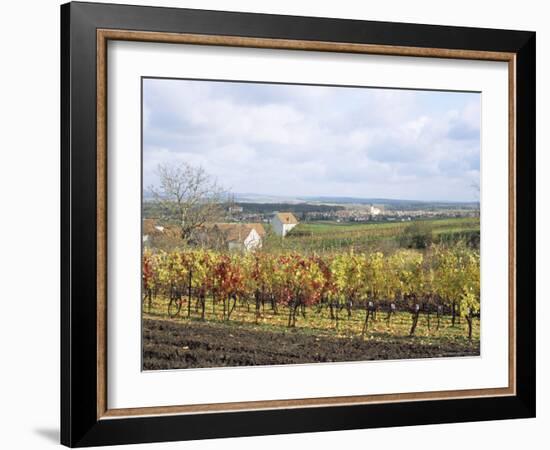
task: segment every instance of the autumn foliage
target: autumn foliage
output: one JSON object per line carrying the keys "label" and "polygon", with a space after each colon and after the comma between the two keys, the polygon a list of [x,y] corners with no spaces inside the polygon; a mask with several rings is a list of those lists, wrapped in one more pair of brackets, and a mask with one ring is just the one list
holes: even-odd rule
{"label": "autumn foliage", "polygon": [[371,317],[375,317],[377,311],[388,311],[388,326],[394,309],[410,311],[412,316],[411,335],[414,333],[419,313],[436,312],[438,317],[443,308],[467,320],[471,337],[471,320],[480,313],[480,289],[479,252],[459,243],[449,248],[432,245],[427,251],[403,250],[387,255],[380,253],[356,253],[352,251],[331,255],[304,255],[296,253],[273,254],[264,252],[236,253],[225,253],[202,249],[168,252],[143,251],[142,274],[144,299],[156,292],[166,296],[175,292],[187,298],[189,309],[192,297],[202,302],[203,318],[205,298],[210,297],[214,303],[223,302],[224,317],[228,319],[239,301],[255,304],[258,318],[260,303],[268,302],[275,309],[282,307],[289,313],[288,326],[295,326],[297,314],[306,314],[306,308],[316,305],[331,307],[331,316],[337,320],[337,312],[345,307],[349,315],[355,310],[365,311],[364,333]]}

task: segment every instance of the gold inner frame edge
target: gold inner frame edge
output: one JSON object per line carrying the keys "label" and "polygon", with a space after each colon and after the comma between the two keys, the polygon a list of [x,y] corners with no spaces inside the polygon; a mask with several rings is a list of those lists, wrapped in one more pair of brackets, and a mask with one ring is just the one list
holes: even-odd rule
{"label": "gold inner frame edge", "polygon": [[[97,122],[97,321],[97,419],[113,419],[125,417],[228,412],[367,404],[399,402],[506,396],[516,395],[516,291],[516,237],[515,233],[516,213],[515,131],[516,127],[516,53],[436,48],[432,48],[332,42],[243,37],[233,36],[154,32],[108,29],[98,29],[96,55],[97,90],[96,94]],[[501,388],[437,391],[426,392],[272,400],[190,405],[157,406],[130,408],[109,409],[107,403],[107,289],[107,131],[107,44],[108,40],[113,40],[200,45],[209,45],[256,48],[388,55],[399,56],[481,60],[508,62],[509,82],[509,143],[508,147],[509,173],[509,216],[508,220],[509,272],[509,362],[509,386]]]}

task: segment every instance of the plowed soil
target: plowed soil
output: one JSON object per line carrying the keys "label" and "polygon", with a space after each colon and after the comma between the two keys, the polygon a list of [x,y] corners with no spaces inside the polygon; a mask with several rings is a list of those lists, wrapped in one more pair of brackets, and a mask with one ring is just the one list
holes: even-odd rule
{"label": "plowed soil", "polygon": [[159,320],[143,319],[143,370],[152,370],[290,364],[400,359],[408,359],[462,356],[476,356],[480,354],[479,341],[467,342],[444,341],[439,343],[424,343],[418,338],[396,338],[389,340],[364,340],[359,337],[351,339],[324,337],[318,337],[295,330],[276,332],[233,327],[224,324],[203,322],[178,322]]}

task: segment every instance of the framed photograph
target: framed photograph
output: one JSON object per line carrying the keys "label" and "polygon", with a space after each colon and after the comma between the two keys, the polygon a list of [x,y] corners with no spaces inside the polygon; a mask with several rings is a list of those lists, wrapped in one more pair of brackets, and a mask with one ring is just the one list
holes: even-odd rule
{"label": "framed photograph", "polygon": [[61,442],[71,447],[535,417],[535,36],[534,32],[71,2],[61,7],[62,274],[61,323]]}

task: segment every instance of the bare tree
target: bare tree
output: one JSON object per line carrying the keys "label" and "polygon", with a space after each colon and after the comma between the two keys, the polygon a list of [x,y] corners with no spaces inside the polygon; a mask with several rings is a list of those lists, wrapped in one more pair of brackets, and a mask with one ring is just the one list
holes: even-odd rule
{"label": "bare tree", "polygon": [[217,184],[216,180],[206,173],[202,167],[195,167],[183,162],[177,165],[159,165],[157,169],[160,184],[158,188],[151,186],[149,189],[155,199],[168,214],[171,219],[177,223],[181,231],[181,237],[184,241],[188,241],[193,237],[193,233],[205,224],[211,222],[219,221],[224,213],[224,206],[226,195],[223,189]]}

